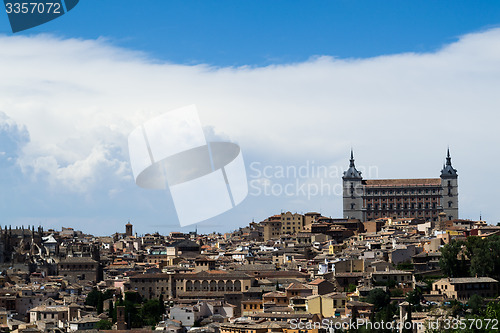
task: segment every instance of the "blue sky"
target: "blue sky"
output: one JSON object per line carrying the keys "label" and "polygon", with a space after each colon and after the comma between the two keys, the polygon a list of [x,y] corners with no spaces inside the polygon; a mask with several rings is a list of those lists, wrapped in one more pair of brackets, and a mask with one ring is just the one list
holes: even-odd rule
{"label": "blue sky", "polygon": [[[309,196],[255,193],[269,186],[320,184],[323,179],[333,188],[340,183],[341,170],[347,166],[350,146],[354,146],[357,164],[372,178],[438,177],[449,144],[460,179],[460,216],[477,220],[480,211],[490,224],[500,221],[500,211],[496,206],[497,179],[483,170],[500,162],[491,149],[500,143],[496,134],[500,57],[500,4],[495,1],[237,1],[83,0],[71,12],[53,21],[21,33],[11,34],[6,13],[0,14],[0,179],[2,225],[72,226],[97,235],[122,230],[129,218],[139,233],[180,230],[169,192],[138,189],[132,178],[127,151],[127,134],[144,121],[175,108],[195,103],[207,131],[240,144],[254,192],[237,208],[198,225],[199,231],[226,231],[286,210],[301,212],[320,211],[328,216],[341,216],[341,197],[333,193]],[[284,167],[313,169],[325,165],[331,173],[323,177],[263,177],[258,173],[266,167],[275,172]]]}
{"label": "blue sky", "polygon": [[[112,44],[143,52],[150,56],[161,60],[184,64],[196,64],[200,63],[222,66],[264,65],[305,61],[311,56],[328,55],[343,58],[371,57],[379,55],[406,52],[425,52],[439,49],[444,44],[455,41],[463,34],[496,26],[500,21],[500,6],[497,1],[378,1],[306,1],[284,0],[225,1],[99,0],[81,0],[75,10],[58,19],[20,34],[51,33],[59,36],[89,39],[108,38]],[[0,25],[0,32],[10,33],[7,17],[4,13]]]}

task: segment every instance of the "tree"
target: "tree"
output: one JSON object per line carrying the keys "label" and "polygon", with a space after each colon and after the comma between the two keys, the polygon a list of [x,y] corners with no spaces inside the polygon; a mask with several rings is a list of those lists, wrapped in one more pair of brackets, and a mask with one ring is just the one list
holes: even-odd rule
{"label": "tree", "polygon": [[476,275],[483,276],[494,277],[498,278],[500,275],[500,237],[497,235],[483,239],[478,237],[468,237],[466,242],[467,256],[471,258],[470,273],[471,277]]}
{"label": "tree", "polygon": [[366,301],[374,305],[374,308],[375,312],[379,311],[390,303],[390,294],[379,288],[375,288],[370,291],[367,297]]}
{"label": "tree", "polygon": [[96,310],[98,314],[101,314],[103,311],[104,303],[103,294],[101,293],[99,293],[98,297],[98,301],[96,306]]}
{"label": "tree", "polygon": [[103,319],[96,323],[96,329],[101,330],[111,330],[112,328],[112,323],[109,321]]}
{"label": "tree", "polygon": [[476,294],[474,294],[469,298],[468,303],[467,302],[469,308],[471,309],[473,314],[478,314],[483,306],[483,299],[480,295]]}
{"label": "tree", "polygon": [[125,308],[125,318],[130,328],[139,328],[143,326],[144,322],[143,318],[139,313],[139,305],[128,300],[124,300],[126,301],[123,301],[123,305]]}
{"label": "tree", "polygon": [[125,292],[125,301],[129,301],[135,304],[139,304],[142,303],[142,298],[140,294],[136,292],[132,292],[128,291],[130,292]]}
{"label": "tree", "polygon": [[483,276],[496,278],[500,278],[500,235],[495,235],[486,238],[482,238],[475,236],[468,237],[466,241],[453,241],[446,245],[441,250],[440,266],[444,273],[449,277],[474,276]]}
{"label": "tree", "polygon": [[160,305],[160,310],[162,314],[163,315],[164,315],[166,311],[165,306],[165,304],[163,294],[161,294],[159,299]]}
{"label": "tree", "polygon": [[113,305],[113,301],[111,300],[109,300],[109,306],[108,313],[108,317],[111,318],[112,322],[116,322],[116,311]]}
{"label": "tree", "polygon": [[113,295],[112,291],[108,290],[107,290],[103,293],[95,288],[93,288],[91,292],[89,292],[85,301],[85,304],[88,305],[92,306],[96,308],[96,310],[99,314],[103,312],[103,308],[104,302],[105,300],[110,298],[114,296]]}
{"label": "tree", "polygon": [[347,290],[350,293],[355,292],[357,288],[357,286],[353,284],[349,284]]}
{"label": "tree", "polygon": [[406,262],[402,262],[396,265],[396,269],[401,270],[413,270],[414,266],[414,264],[409,261],[404,261]]}
{"label": "tree", "polygon": [[390,291],[390,293],[391,297],[400,297],[404,295],[404,291],[401,289],[394,289]]}
{"label": "tree", "polygon": [[415,289],[407,293],[406,297],[406,301],[410,303],[416,310],[420,310],[421,306],[421,304],[420,304],[423,298],[422,292],[420,288],[418,287],[415,288]]}
{"label": "tree", "polygon": [[101,295],[101,292],[98,291],[97,288],[93,288],[91,292],[87,295],[85,302],[86,305],[89,305],[95,307],[98,305],[99,299]]}
{"label": "tree", "polygon": [[418,287],[415,288],[415,289],[407,293],[406,297],[406,301],[413,305],[419,305],[422,299],[422,293],[420,288]]}
{"label": "tree", "polygon": [[457,300],[454,299],[450,301],[450,307],[451,307],[450,311],[450,315],[453,317],[455,317],[463,313],[464,311],[464,307],[462,303]]}
{"label": "tree", "polygon": [[[426,333],[450,333],[448,332],[457,333],[498,333],[498,325],[496,324],[500,318],[500,303],[495,302],[491,302],[487,304],[485,311],[479,311],[479,314],[466,315],[465,318],[460,318],[465,322],[472,323],[465,328],[449,329],[447,330],[443,329],[427,330]],[[460,307],[459,302],[456,302],[455,306]],[[480,324],[480,328],[475,325],[474,323]]]}
{"label": "tree", "polygon": [[463,253],[461,259],[459,259],[459,255],[462,251],[463,241],[456,241],[452,241],[441,249],[441,257],[439,263],[440,267],[443,271],[446,276],[451,277],[456,277],[467,276],[467,271],[465,268]]}
{"label": "tree", "polygon": [[[393,302],[388,304],[375,314],[374,318],[374,322],[391,322],[393,319],[394,315],[397,311],[398,309],[397,302],[395,301]],[[393,330],[389,329],[380,329],[378,330],[373,331],[375,332],[393,332]]]}
{"label": "tree", "polygon": [[158,323],[162,318],[163,312],[162,313],[162,308],[158,299],[152,299],[144,303],[140,311],[140,316],[143,318],[144,322],[148,325],[154,325]]}

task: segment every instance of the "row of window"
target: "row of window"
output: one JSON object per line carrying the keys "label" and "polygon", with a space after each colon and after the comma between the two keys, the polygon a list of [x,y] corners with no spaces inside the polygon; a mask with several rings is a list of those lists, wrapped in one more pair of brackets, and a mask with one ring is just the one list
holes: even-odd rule
{"label": "row of window", "polygon": [[404,276],[406,275],[398,276],[391,276],[391,278],[390,279],[387,275],[383,275],[382,278],[384,280],[392,279],[397,282],[398,280],[402,282],[411,280],[411,276]]}
{"label": "row of window", "polygon": [[[415,204],[416,203],[407,204],[409,203],[400,204],[400,203],[393,205],[395,204],[381,204],[381,208],[382,210],[386,210],[387,209],[392,210],[395,208],[396,210],[405,209],[436,209],[437,207],[437,203],[433,202],[431,207],[430,203],[421,203]],[[379,204],[374,204],[372,207],[372,204],[367,204],[367,210],[379,210]],[[354,204],[351,204],[352,208],[350,209],[354,209]],[[450,203],[449,207],[452,207]]]}
{"label": "row of window", "polygon": [[263,309],[263,305],[261,304],[243,304],[243,309]]}
{"label": "row of window", "polygon": [[435,188],[431,189],[421,189],[415,190],[417,189],[405,190],[379,190],[366,190],[366,194],[379,194],[379,191],[381,195],[390,194],[408,194],[406,193],[415,194],[427,194],[431,193],[434,194],[439,193],[439,190]]}
{"label": "row of window", "polygon": [[95,265],[77,264],[79,265],[73,264],[61,264],[60,267],[60,269],[67,269],[71,270],[78,269],[92,269],[92,270],[96,268],[96,266]]}
{"label": "row of window", "polygon": [[156,282],[168,282],[169,279],[161,279],[154,278],[150,279],[138,279],[133,282],[140,283],[149,283],[153,281]]}
{"label": "row of window", "polygon": [[468,284],[462,285],[464,284],[458,284],[456,288],[456,290],[475,290],[486,289],[490,289],[490,284],[486,283],[480,283],[482,284],[476,283],[478,284]]}
{"label": "row of window", "polygon": [[[419,211],[417,215],[423,217],[432,217],[432,221],[437,221],[437,212],[426,212],[423,215],[421,211]],[[387,217],[388,215],[385,213],[374,213],[368,212],[367,214],[368,218],[372,219],[373,218]],[[415,217],[415,214],[411,214],[408,212],[404,212],[404,215],[402,212],[398,212],[397,215],[398,218],[407,217]],[[449,220],[453,219],[451,218],[453,217],[449,216]]]}
{"label": "row of window", "polygon": [[365,201],[369,203],[380,202],[395,202],[399,203],[403,202],[416,202],[414,203],[421,202],[438,202],[441,197],[428,197],[430,196],[420,197],[408,196],[406,197],[398,197],[400,198],[388,197],[383,198],[381,197],[372,197],[370,198],[364,197]]}

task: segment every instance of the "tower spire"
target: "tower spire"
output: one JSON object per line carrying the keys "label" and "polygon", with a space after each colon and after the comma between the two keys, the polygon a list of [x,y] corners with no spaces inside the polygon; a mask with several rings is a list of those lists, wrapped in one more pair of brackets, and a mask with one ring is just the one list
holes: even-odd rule
{"label": "tower spire", "polygon": [[351,146],[351,150],[350,163],[350,167],[355,167],[354,159],[353,154],[353,150]]}
{"label": "tower spire", "polygon": [[446,165],[452,166],[451,165],[451,159],[450,155],[449,146],[447,150]]}
{"label": "tower spire", "polygon": [[452,167],[452,165],[449,147],[448,146],[447,153],[446,162],[441,172],[441,178],[456,178],[457,176],[457,170]]}
{"label": "tower spire", "polygon": [[350,164],[348,170],[344,172],[343,177],[342,177],[344,180],[349,179],[353,179],[360,180],[362,179],[361,172],[358,171],[355,166],[353,154],[353,150],[351,147]]}

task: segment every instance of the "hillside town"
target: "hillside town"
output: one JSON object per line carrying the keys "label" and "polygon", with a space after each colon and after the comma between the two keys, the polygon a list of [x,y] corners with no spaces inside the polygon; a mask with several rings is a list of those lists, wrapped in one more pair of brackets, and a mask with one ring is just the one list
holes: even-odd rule
{"label": "hillside town", "polygon": [[500,227],[481,220],[458,219],[458,173],[452,166],[449,150],[439,178],[371,180],[364,179],[356,168],[352,151],[349,166],[343,177],[344,216],[340,218],[327,217],[317,212],[300,213],[282,212],[227,233],[206,234],[174,232],[164,235],[153,233],[138,235],[129,221],[122,231],[108,236],[93,236],[69,227],[58,230],[40,227],[4,226],[0,230],[0,330],[21,333],[91,331],[167,331],[173,333],[308,333],[353,332],[496,332],[500,317],[499,292],[500,264]]}
{"label": "hillside town", "polygon": [[[133,232],[133,225],[127,222],[124,232],[105,237],[89,235],[70,228],[60,230],[3,226],[0,237],[0,257],[2,272],[0,279],[0,323],[3,331],[28,332],[67,332],[85,330],[123,330],[150,329],[177,332],[249,333],[254,332],[320,332],[328,330],[313,323],[341,323],[357,319],[373,320],[379,313],[385,313],[391,321],[419,323],[412,331],[426,331],[426,322],[441,321],[460,315],[459,304],[468,304],[475,294],[483,306],[489,302],[498,302],[498,280],[491,277],[499,271],[490,271],[486,276],[451,276],[441,251],[451,244],[469,239],[499,241],[500,228],[481,221],[442,219],[436,223],[410,219],[382,218],[365,222],[353,219],[330,218],[314,212],[303,214],[284,212],[226,234],[207,234],[172,232],[168,235],[150,234],[139,236]],[[475,268],[472,258],[465,258],[464,267]]]}
{"label": "hillside town", "polygon": [[0,33],[0,333],[500,333],[500,206],[495,199],[500,180],[491,169],[500,163],[498,125],[500,121],[500,1],[381,1],[365,0],[293,1],[223,0],[203,1],[3,0]]}

